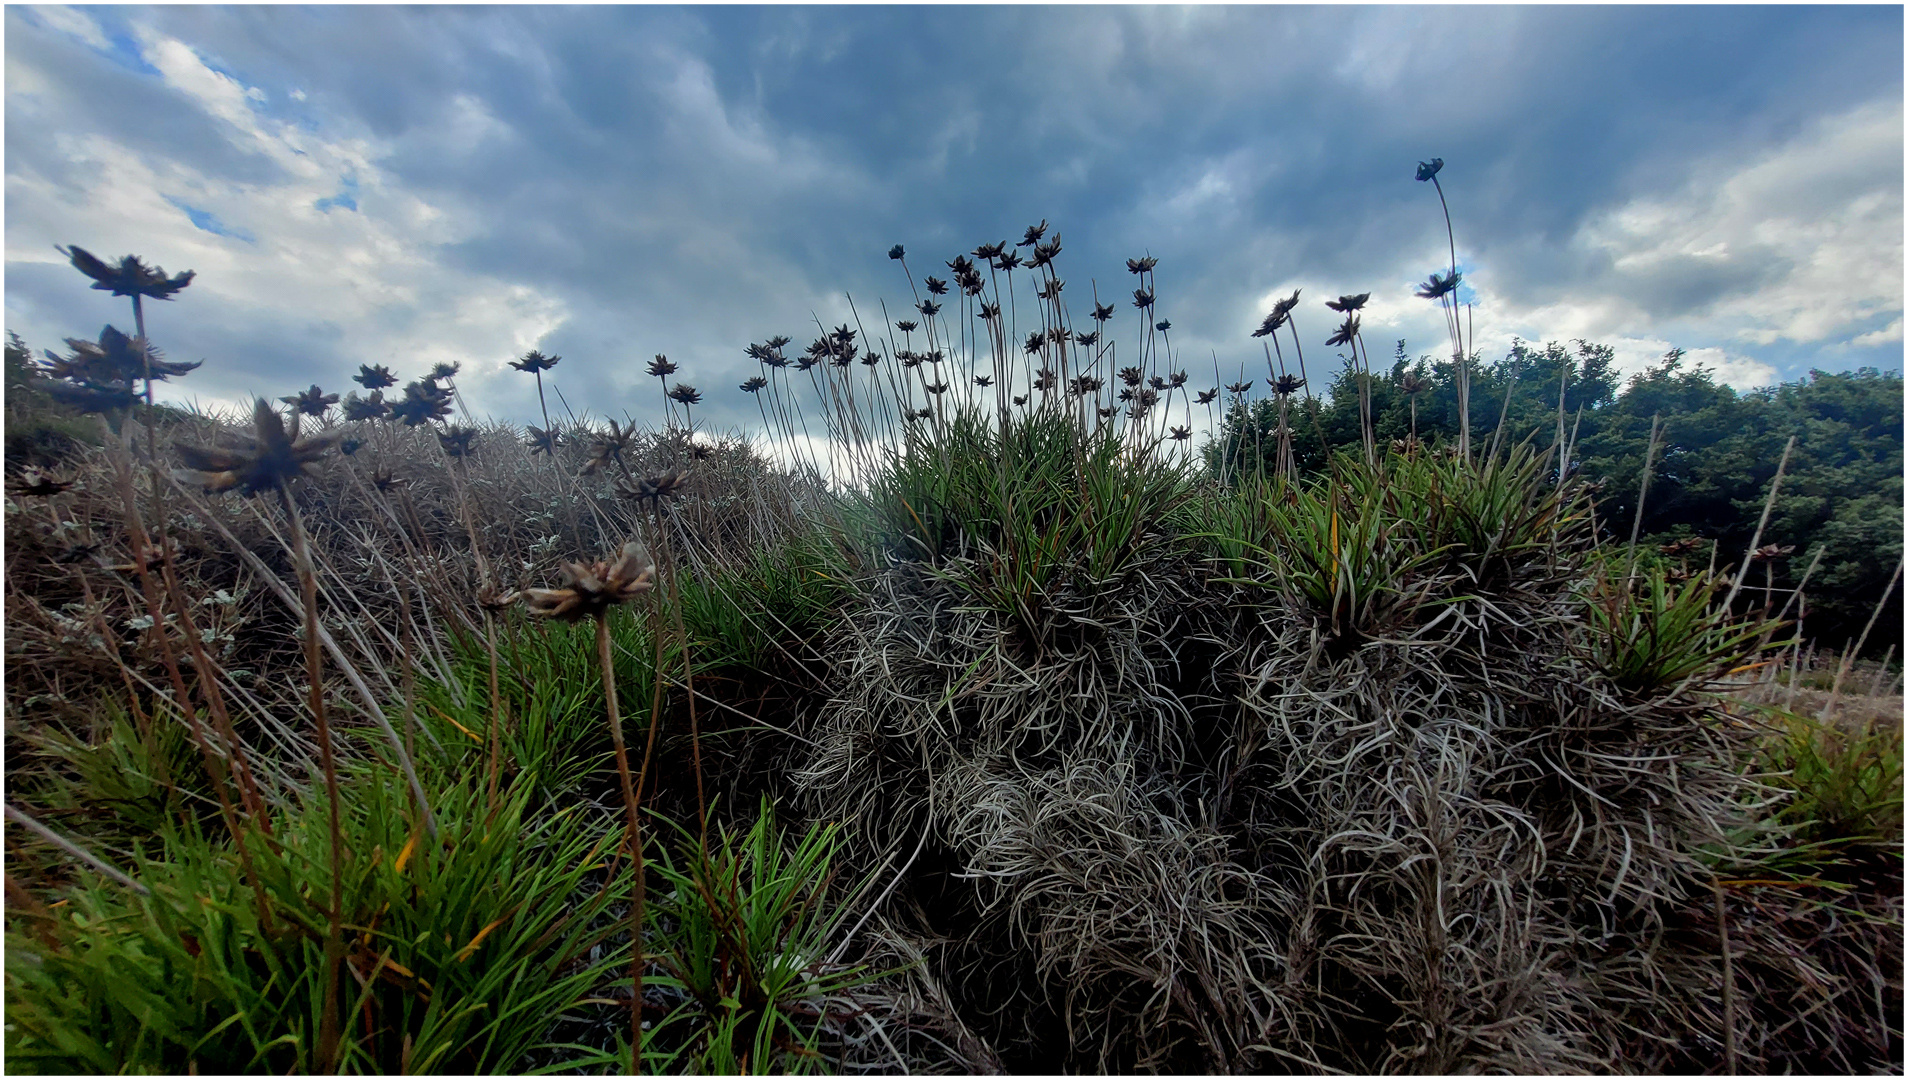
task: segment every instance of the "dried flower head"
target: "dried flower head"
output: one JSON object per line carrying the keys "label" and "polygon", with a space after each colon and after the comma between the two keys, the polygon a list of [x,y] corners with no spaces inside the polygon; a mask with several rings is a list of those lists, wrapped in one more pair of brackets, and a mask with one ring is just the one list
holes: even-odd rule
{"label": "dried flower head", "polygon": [[340,440],[341,432],[298,438],[299,415],[294,412],[289,428],[267,402],[259,398],[254,407],[255,436],[253,446],[245,450],[208,448],[179,445],[175,447],[196,482],[215,492],[237,489],[248,495],[282,486],[306,474],[306,467],[317,460]]}
{"label": "dried flower head", "polygon": [[1348,315],[1345,322],[1324,343],[1329,346],[1337,346],[1351,343],[1359,331],[1359,318],[1355,315]]}
{"label": "dried flower head", "polygon": [[55,557],[55,562],[61,564],[75,564],[85,560],[101,550],[103,543],[96,542],[91,544],[76,544],[68,546],[61,554]]}
{"label": "dried flower head", "polygon": [[1041,239],[1048,227],[1047,221],[1043,218],[1037,226],[1029,226],[1026,230],[1022,240],[1015,246],[1020,247],[1033,246]]}
{"label": "dried flower head", "polygon": [[372,421],[384,418],[390,413],[390,406],[383,399],[381,390],[375,391],[368,397],[360,397],[356,392],[346,396],[342,402],[343,415],[347,421]]}
{"label": "dried flower head", "polygon": [[55,480],[38,467],[27,467],[7,490],[17,496],[48,497],[62,493],[74,487],[75,482]]}
{"label": "dried flower head", "polygon": [[665,470],[660,473],[635,479],[631,484],[619,486],[617,491],[624,497],[639,501],[647,500],[655,502],[665,498],[679,497],[689,477],[687,470],[677,468]]}
{"label": "dried flower head", "polygon": [[1444,163],[1441,158],[1434,158],[1429,162],[1420,162],[1417,167],[1415,179],[1420,182],[1432,180],[1442,168]]}
{"label": "dried flower head", "polygon": [[677,372],[678,367],[663,354],[657,354],[647,367],[647,374],[653,377],[664,378]]}
{"label": "dried flower head", "polygon": [[1075,343],[1084,348],[1093,347],[1099,340],[1100,334],[1098,330],[1093,331],[1077,333],[1074,336]]}
{"label": "dried flower head", "polygon": [[924,280],[924,285],[929,293],[936,296],[943,295],[947,292],[947,281],[928,275]]}
{"label": "dried flower head", "polygon": [[366,389],[377,390],[394,386],[397,382],[397,377],[385,365],[361,365],[359,373],[351,378]]}
{"label": "dried flower head", "polygon": [[1440,299],[1454,292],[1462,280],[1460,273],[1454,271],[1447,274],[1432,273],[1428,281],[1420,285],[1415,295],[1427,299]]}
{"label": "dried flower head", "polygon": [[1030,354],[1039,352],[1046,342],[1046,334],[1041,331],[1034,331],[1029,333],[1024,346],[1024,351]]}
{"label": "dried flower head", "polygon": [[1249,392],[1254,383],[1252,379],[1232,384],[1226,386],[1227,391],[1235,395]]}
{"label": "dried flower head", "polygon": [[930,318],[939,313],[941,309],[940,305],[931,301],[923,301],[916,305],[923,316]]}
{"label": "dried flower head", "polygon": [[306,390],[293,395],[281,397],[279,401],[292,406],[295,413],[321,418],[331,407],[339,401],[339,395],[333,394],[327,395],[314,383]]}
{"label": "dried flower head", "polygon": [[1397,388],[1403,393],[1409,396],[1414,396],[1430,388],[1429,380],[1414,372],[1405,372],[1396,381]]}
{"label": "dried flower head", "polygon": [[79,246],[64,247],[56,245],[56,249],[68,257],[74,267],[94,281],[93,289],[107,291],[116,296],[138,296],[167,301],[191,283],[196,274],[191,270],[170,278],[157,266],[147,267],[138,256],[126,255],[116,264],[107,264]]}
{"label": "dried flower head", "polygon": [[754,376],[739,384],[740,389],[748,393],[753,394],[758,392],[767,385],[767,379],[761,376]]}
{"label": "dried flower head", "polygon": [[1703,541],[1698,537],[1688,537],[1662,545],[1660,549],[1661,553],[1667,556],[1679,556],[1691,554],[1700,548]]}
{"label": "dried flower head", "polygon": [[1218,397],[1219,389],[1215,387],[1209,390],[1200,391],[1196,397],[1195,404],[1206,405],[1211,403]]}
{"label": "dried flower head", "polygon": [[518,359],[511,362],[510,366],[520,371],[528,373],[536,373],[549,370],[555,366],[560,360],[560,356],[546,355],[537,350],[531,350]]}
{"label": "dried flower head", "polygon": [[688,384],[680,383],[670,390],[667,396],[671,399],[686,406],[692,406],[700,403],[702,399],[698,389]]}
{"label": "dried flower head", "polygon": [[1096,303],[1093,308],[1091,316],[1095,321],[1103,323],[1111,319],[1117,308],[1111,304],[1104,305]]}
{"label": "dried flower head", "polygon": [[937,396],[944,393],[949,389],[948,384],[938,381],[937,382],[925,385],[923,388],[926,392]]}
{"label": "dried flower head", "polygon": [[1143,289],[1136,289],[1133,294],[1133,305],[1143,310],[1151,308],[1154,302],[1154,295],[1151,291]]}
{"label": "dried flower head", "polygon": [[519,599],[521,594],[514,590],[503,590],[488,582],[480,587],[476,597],[478,604],[483,610],[494,613],[502,612]]}
{"label": "dried flower head", "polygon": [[1012,270],[1024,264],[1018,251],[1006,251],[994,261],[997,269],[1007,271],[1010,275]]}
{"label": "dried flower head", "polygon": [[1109,419],[1115,415],[1118,409],[1111,407],[1100,407],[1095,410],[1101,419]]}
{"label": "dried flower head", "polygon": [[1028,400],[1028,395],[1017,395],[1012,398],[1014,406],[1023,406],[1027,404]]}
{"label": "dried flower head", "polygon": [[1166,379],[1157,375],[1153,375],[1147,381],[1147,385],[1155,391],[1165,391],[1168,387],[1168,383]]}
{"label": "dried flower head", "polygon": [[1325,305],[1335,311],[1346,313],[1357,311],[1361,309],[1370,296],[1369,292],[1360,294],[1340,296],[1337,300],[1327,300]]}
{"label": "dried flower head", "polygon": [[400,419],[407,426],[416,427],[447,417],[452,411],[452,400],[450,392],[427,378],[408,384],[402,399],[390,405],[390,412],[393,418]]}
{"label": "dried flower head", "polygon": [[1096,377],[1088,376],[1077,376],[1070,381],[1069,389],[1072,394],[1079,396],[1098,392],[1104,385],[1102,380]]}
{"label": "dried flower head", "polygon": [[985,320],[997,319],[1001,314],[1001,304],[984,302],[978,306],[976,317]]}
{"label": "dried flower head", "polygon": [[476,429],[461,425],[448,428],[438,434],[438,441],[445,454],[454,459],[462,459],[475,453],[473,443],[478,434]]}
{"label": "dried flower head", "polygon": [[984,243],[978,246],[972,253],[976,259],[991,261],[998,258],[1006,252],[1008,243],[1004,240],[997,243],[990,244]]}
{"label": "dried flower head", "polygon": [[1751,556],[1753,560],[1759,562],[1766,562],[1788,557],[1794,553],[1795,545],[1787,545],[1769,544],[1756,549]]}
{"label": "dried flower head", "polygon": [[1280,376],[1273,384],[1273,390],[1279,397],[1288,396],[1295,393],[1305,385],[1305,379],[1288,373]]}
{"label": "dried flower head", "polygon": [[1301,290],[1295,289],[1291,296],[1274,302],[1273,314],[1283,317],[1288,317],[1298,304]]}
{"label": "dried flower head", "polygon": [[596,433],[590,456],[582,471],[583,475],[592,475],[612,462],[621,464],[623,455],[630,445],[637,428],[632,419],[626,427],[619,426],[618,421],[610,420],[608,431]]}
{"label": "dried flower head", "polygon": [[1157,266],[1157,257],[1146,256],[1139,259],[1126,259],[1126,266],[1129,272],[1137,275],[1151,271]]}
{"label": "dried flower head", "polygon": [[560,440],[559,430],[555,427],[546,430],[532,426],[526,426],[527,435],[525,446],[529,448],[532,456],[539,454],[554,456]]}
{"label": "dried flower head", "polygon": [[905,256],[905,251],[903,245],[897,244],[888,249],[888,257],[892,260],[902,260]]}
{"label": "dried flower head", "polygon": [[127,336],[110,325],[104,328],[97,342],[69,338],[65,341],[72,353],[63,358],[48,350],[41,372],[53,378],[105,390],[121,386],[128,387],[149,375],[155,381],[162,381],[174,375],[184,375],[200,366],[200,362],[174,363],[164,361],[159,351],[141,339]]}
{"label": "dried flower head", "polygon": [[993,386],[993,376],[977,375],[973,377],[975,385],[983,388]]}
{"label": "dried flower head", "polygon": [[609,608],[628,601],[653,588],[656,567],[641,544],[632,541],[625,544],[614,562],[603,560],[588,564],[571,562],[566,564],[561,586],[555,589],[530,588],[521,591],[521,596],[530,613],[537,616],[572,622],[604,616]]}
{"label": "dried flower head", "polygon": [[1184,441],[1190,438],[1192,433],[1190,426],[1172,426],[1170,430],[1170,438],[1175,441]]}
{"label": "dried flower head", "polygon": [[1119,369],[1118,376],[1127,387],[1137,387],[1144,379],[1144,375],[1139,367],[1130,366]]}
{"label": "dried flower head", "polygon": [[1054,258],[1062,251],[1060,234],[1056,233],[1050,241],[1035,244],[1033,248],[1033,255],[1029,262],[1029,266],[1038,267],[1050,265]]}
{"label": "dried flower head", "polygon": [[904,333],[910,333],[916,329],[918,324],[910,320],[900,320],[894,325]]}
{"label": "dried flower head", "polygon": [[437,362],[426,377],[427,381],[436,382],[454,379],[460,370],[460,364],[449,362]]}
{"label": "dried flower head", "polygon": [[1164,333],[1169,331],[1173,324],[1168,320],[1162,320],[1154,324],[1154,329],[1159,332]]}

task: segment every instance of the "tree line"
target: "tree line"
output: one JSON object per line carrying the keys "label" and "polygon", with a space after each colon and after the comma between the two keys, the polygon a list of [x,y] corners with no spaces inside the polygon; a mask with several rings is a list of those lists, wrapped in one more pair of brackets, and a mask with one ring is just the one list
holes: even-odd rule
{"label": "tree line", "polygon": [[[1616,372],[1612,347],[1580,340],[1568,344],[1518,342],[1494,364],[1473,356],[1469,375],[1472,446],[1509,445],[1527,439],[1544,448],[1560,435],[1570,448],[1569,474],[1600,486],[1596,525],[1608,537],[1628,542],[1655,427],[1658,437],[1640,524],[1639,549],[1651,553],[1689,537],[1715,542],[1717,567],[1735,566],[1747,553],[1788,440],[1796,440],[1760,544],[1767,554],[1751,571],[1744,593],[1757,603],[1768,587],[1778,608],[1822,550],[1804,593],[1803,635],[1827,647],[1839,647],[1860,635],[1894,574],[1903,550],[1903,384],[1900,374],[1867,367],[1838,373],[1813,370],[1803,379],[1742,392],[1717,381],[1714,372],[1676,349],[1626,381]],[[1416,440],[1433,447],[1456,441],[1459,422],[1458,388],[1452,365],[1409,356],[1401,339],[1389,370],[1373,370],[1368,394],[1379,445]],[[1301,473],[1324,469],[1330,454],[1362,445],[1357,375],[1341,370],[1325,395],[1291,402],[1288,415],[1294,456]],[[1206,454],[1210,467],[1230,475],[1275,467],[1277,402],[1236,396]],[[1901,590],[1897,583],[1867,639],[1864,655],[1878,656],[1902,641]]]}

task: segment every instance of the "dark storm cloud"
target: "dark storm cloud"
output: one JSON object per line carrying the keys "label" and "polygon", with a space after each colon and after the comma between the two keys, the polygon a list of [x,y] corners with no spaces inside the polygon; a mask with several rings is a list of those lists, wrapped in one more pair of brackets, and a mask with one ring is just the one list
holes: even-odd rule
{"label": "dark storm cloud", "polygon": [[[303,206],[356,189],[357,213],[390,232],[363,250],[398,244],[421,259],[417,288],[439,308],[337,312],[207,310],[191,344],[212,353],[244,343],[246,379],[324,369],[336,383],[364,359],[364,335],[383,328],[402,367],[457,296],[492,314],[515,287],[522,310],[496,329],[551,327],[535,344],[567,357],[555,378],[578,409],[655,415],[655,388],[640,367],[666,351],[703,390],[716,424],[748,424],[756,411],[733,386],[752,371],[741,348],[778,332],[801,341],[848,318],[847,292],[865,321],[910,302],[887,246],[903,242],[917,272],[1046,217],[1066,238],[1061,270],[1076,312],[1092,293],[1124,299],[1126,257],[1159,256],[1160,309],[1183,356],[1235,365],[1259,356],[1249,334],[1274,290],[1306,287],[1301,326],[1321,341],[1331,316],[1316,304],[1339,291],[1373,291],[1372,328],[1429,352],[1441,345],[1438,316],[1409,287],[1446,261],[1437,192],[1410,179],[1417,161],[1441,155],[1461,253],[1499,337],[1589,334],[1599,319],[1610,336],[1734,350],[1792,372],[1812,347],[1838,350],[1827,366],[1900,361],[1899,337],[1859,348],[1844,341],[1887,324],[1850,321],[1798,346],[1793,327],[1751,347],[1731,338],[1730,306],[1799,285],[1797,247],[1755,251],[1729,214],[1690,251],[1654,250],[1607,224],[1640,200],[1698,208],[1729,171],[1781,153],[1824,121],[1901,95],[1901,11],[1882,8],[441,8],[174,8],[96,10],[109,37],[122,25],[185,43],[212,69],[261,92],[254,113],[341,148],[364,144],[366,176],[328,175]],[[17,174],[66,183],[78,167],[55,133],[93,132],[144,157],[233,184],[271,185],[287,165],[249,148],[193,98],[22,8],[9,9],[9,213]],[[96,321],[9,244],[9,311],[35,328]],[[534,398],[501,363],[527,343],[458,341],[475,350],[472,403],[521,419],[534,414]],[[1820,205],[1782,208],[1789,216],[1831,215],[1885,187],[1900,220],[1899,131],[1890,175],[1803,186]],[[180,192],[165,193],[272,244],[275,230]],[[404,211],[404,198],[428,205],[441,219]],[[287,336],[268,332],[277,316],[296,322]]]}

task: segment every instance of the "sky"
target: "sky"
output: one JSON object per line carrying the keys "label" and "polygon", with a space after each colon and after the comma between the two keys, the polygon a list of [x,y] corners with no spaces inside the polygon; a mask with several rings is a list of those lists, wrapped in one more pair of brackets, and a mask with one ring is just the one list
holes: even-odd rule
{"label": "sky", "polygon": [[697,423],[759,429],[745,347],[779,333],[803,345],[825,326],[906,318],[915,296],[888,248],[904,244],[916,280],[985,241],[1014,241],[1043,218],[1064,238],[1058,264],[1077,320],[1097,294],[1121,303],[1115,334],[1135,333],[1125,259],[1150,254],[1172,348],[1200,385],[1265,370],[1255,329],[1275,297],[1303,290],[1295,324],[1319,357],[1336,319],[1323,300],[1369,290],[1363,333],[1375,357],[1449,353],[1442,315],[1412,290],[1450,260],[1439,194],[1413,172],[1438,156],[1478,350],[1495,360],[1516,340],[1606,342],[1633,373],[1675,346],[1741,389],[1864,365],[1900,371],[1903,352],[1903,11],[1901,7],[295,7],[5,7],[5,321],[36,350],[131,322],[127,302],[93,290],[54,247],[75,243],[108,260],[130,253],[197,279],[173,301],[148,305],[149,333],[168,358],[205,364],[165,393],[219,408],[317,385],[343,393],[361,363],[384,363],[409,380],[441,360],[462,364],[459,388],[474,413],[522,423],[539,417],[534,381],[506,365],[532,348],[564,358],[547,376],[576,415],[662,418],[649,358],[663,352],[705,396]]}

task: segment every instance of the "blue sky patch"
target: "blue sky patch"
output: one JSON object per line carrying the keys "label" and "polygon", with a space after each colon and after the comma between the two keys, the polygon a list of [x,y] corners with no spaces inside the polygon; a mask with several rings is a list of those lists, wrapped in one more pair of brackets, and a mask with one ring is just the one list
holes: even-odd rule
{"label": "blue sky patch", "polygon": [[245,230],[233,228],[224,224],[211,212],[190,205],[178,199],[169,197],[167,201],[185,213],[193,225],[200,230],[220,236],[233,238],[248,243],[255,243],[255,237]]}
{"label": "blue sky patch", "polygon": [[338,194],[318,199],[314,204],[315,208],[322,212],[328,211],[334,207],[354,211],[358,210],[357,196],[358,190],[358,183],[355,177],[346,177],[341,183],[341,190]]}

